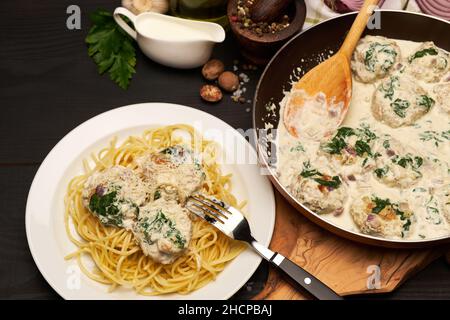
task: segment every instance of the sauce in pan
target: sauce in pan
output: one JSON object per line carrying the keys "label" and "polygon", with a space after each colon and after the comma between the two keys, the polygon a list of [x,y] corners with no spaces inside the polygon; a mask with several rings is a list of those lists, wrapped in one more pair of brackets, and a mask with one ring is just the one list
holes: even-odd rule
{"label": "sauce in pan", "polygon": [[[412,240],[435,238],[450,235],[450,58],[448,53],[429,42],[421,43],[368,36],[360,41],[352,60],[353,80],[353,96],[347,116],[338,130],[333,130],[321,140],[314,139],[315,132],[328,133],[328,125],[333,126],[333,119],[318,121],[304,113],[301,125],[308,128],[312,134],[295,138],[288,133],[281,119],[279,123],[277,138],[278,153],[277,174],[280,181],[294,197],[327,220],[345,229],[386,238]],[[299,92],[287,92],[280,104],[280,115],[282,119],[285,105]]]}

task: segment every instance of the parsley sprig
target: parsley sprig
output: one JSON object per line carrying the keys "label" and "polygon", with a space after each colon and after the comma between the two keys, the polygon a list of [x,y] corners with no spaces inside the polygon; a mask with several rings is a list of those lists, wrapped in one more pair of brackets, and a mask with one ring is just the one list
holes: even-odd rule
{"label": "parsley sprig", "polygon": [[99,74],[109,73],[110,78],[122,88],[127,89],[133,74],[135,73],[136,59],[135,47],[133,41],[116,23],[111,13],[104,10],[98,10],[89,15],[92,25],[85,40],[88,45],[88,53],[93,59],[97,65]]}

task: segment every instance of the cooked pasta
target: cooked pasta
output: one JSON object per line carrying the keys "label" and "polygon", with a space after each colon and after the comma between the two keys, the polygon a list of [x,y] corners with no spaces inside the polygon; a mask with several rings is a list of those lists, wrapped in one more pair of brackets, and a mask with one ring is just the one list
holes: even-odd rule
{"label": "cooked pasta", "polygon": [[[87,179],[93,174],[117,165],[136,170],[136,159],[146,153],[159,151],[180,143],[185,143],[202,157],[201,165],[205,176],[201,191],[227,202],[234,206],[241,207],[231,192],[231,175],[222,175],[216,156],[217,147],[214,142],[204,140],[190,125],[173,125],[145,131],[141,137],[131,136],[118,146],[116,137],[111,141],[109,146],[92,155],[92,161],[83,160],[84,173],[70,180],[65,199],[65,227],[69,238],[77,247],[76,251],[68,255],[65,259],[76,259],[83,273],[93,280],[109,285],[111,291],[120,286],[132,288],[138,293],[144,295],[153,295],[173,293],[186,294],[204,286],[214,279],[245,247],[242,243],[230,239],[201,219],[193,218],[192,227],[192,236],[187,251],[171,264],[160,264],[144,254],[131,231],[121,228],[105,225],[83,205],[82,193]],[[173,133],[180,130],[189,134],[190,139],[182,139]],[[86,258],[94,262],[95,267],[87,267]]]}

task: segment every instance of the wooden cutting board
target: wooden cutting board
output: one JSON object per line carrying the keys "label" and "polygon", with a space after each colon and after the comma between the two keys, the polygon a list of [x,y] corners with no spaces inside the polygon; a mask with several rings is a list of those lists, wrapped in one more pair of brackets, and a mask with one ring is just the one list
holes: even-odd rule
{"label": "wooden cutting board", "polygon": [[[446,253],[448,246],[428,249],[411,249],[407,250],[379,248],[355,243],[337,236],[317,226],[305,218],[284,199],[279,192],[275,190],[277,212],[275,228],[271,244],[271,249],[281,253],[302,267],[328,285],[341,295],[365,294],[391,292],[411,276],[428,265],[432,261]],[[284,280],[281,273],[271,268],[266,286],[254,299],[307,299],[311,297],[300,291]],[[377,289],[368,289],[368,282],[371,287],[377,287]],[[446,257],[450,259],[448,252]]]}

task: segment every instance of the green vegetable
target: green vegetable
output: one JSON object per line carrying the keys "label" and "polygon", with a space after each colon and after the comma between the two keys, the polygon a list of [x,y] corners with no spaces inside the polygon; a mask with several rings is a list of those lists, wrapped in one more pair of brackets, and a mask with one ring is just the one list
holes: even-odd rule
{"label": "green vegetable", "polygon": [[382,199],[377,197],[373,197],[372,200],[372,201],[375,205],[374,209],[373,207],[372,209],[372,213],[378,214],[384,209],[388,206],[391,206],[392,204],[389,199]]}
{"label": "green vegetable", "polygon": [[405,212],[401,211],[397,203],[393,203],[388,199],[383,199],[376,197],[372,197],[372,201],[375,205],[376,206],[372,209],[372,213],[377,214],[378,214],[382,211],[387,207],[391,207],[394,211],[396,215],[400,217],[401,220],[406,220],[404,224],[403,225],[403,229],[404,231],[408,231],[410,229],[411,221],[406,215],[405,217]]}
{"label": "green vegetable", "polygon": [[304,162],[303,165],[304,167],[301,173],[300,174],[302,177],[307,178],[312,177],[317,175],[321,175],[320,172],[315,169],[311,169],[311,166],[309,160],[308,162]]}
{"label": "green vegetable", "polygon": [[368,71],[375,72],[375,65],[378,61],[378,54],[385,53],[389,56],[382,63],[381,69],[384,71],[388,71],[392,66],[394,64],[397,53],[390,45],[384,45],[377,42],[371,44],[365,54],[364,61],[365,66]]}
{"label": "green vegetable", "polygon": [[409,58],[409,62],[411,63],[414,60],[418,58],[421,58],[427,55],[438,55],[438,51],[434,48],[427,48],[420,51],[417,51],[414,55]]}
{"label": "green vegetable", "polygon": [[299,141],[295,147],[291,147],[290,152],[305,152],[305,150],[303,146]]}
{"label": "green vegetable", "polygon": [[89,15],[92,25],[85,40],[88,45],[88,53],[94,60],[97,65],[99,74],[109,73],[110,78],[122,88],[127,89],[129,85],[131,77],[135,72],[136,58],[135,53],[135,49],[133,41],[115,22],[111,13],[103,10],[98,10]]}
{"label": "green vegetable", "polygon": [[417,99],[417,103],[419,106],[423,106],[427,111],[428,112],[435,103],[434,99],[426,95],[422,95]]}
{"label": "green vegetable", "polygon": [[399,117],[404,118],[406,117],[406,110],[410,107],[410,103],[409,101],[398,98],[395,101],[390,104],[393,109],[394,113],[398,115]]}
{"label": "green vegetable", "polygon": [[361,140],[357,140],[355,144],[355,150],[358,156],[362,156],[365,154],[371,155],[371,149],[369,145],[365,142]]}
{"label": "green vegetable", "polygon": [[427,214],[426,220],[431,221],[433,224],[438,225],[442,223],[442,220],[440,216],[439,209],[435,208],[437,207],[427,206],[426,208],[427,212],[428,216]]}
{"label": "green vegetable", "polygon": [[335,189],[339,188],[342,182],[338,176],[334,176],[333,175],[332,180],[326,180],[319,178],[312,179],[314,180],[314,181],[323,186],[328,187]]}
{"label": "green vegetable", "polygon": [[392,100],[395,92],[395,88],[399,86],[399,80],[398,76],[391,76],[388,82],[385,82],[379,87],[379,91],[384,92],[385,92],[384,97],[385,98],[389,98],[387,99]]}
{"label": "green vegetable", "polygon": [[418,156],[413,157],[412,159],[412,155],[408,154],[402,157],[396,156],[392,158],[392,162],[406,169],[407,167],[411,167],[411,169],[419,173],[419,169],[423,164],[423,158]]}
{"label": "green vegetable", "polygon": [[303,163],[304,167],[301,173],[299,174],[304,178],[310,178],[319,184],[323,186],[332,188],[337,189],[341,185],[341,181],[339,177],[335,176],[331,177],[331,180],[326,178],[330,177],[321,173],[317,170],[316,169],[312,169],[309,161]]}
{"label": "green vegetable", "polygon": [[342,150],[348,146],[347,138],[352,136],[356,136],[359,138],[355,143],[354,148],[357,155],[361,157],[365,155],[373,156],[370,147],[368,143],[377,138],[376,134],[371,131],[369,127],[365,125],[360,125],[362,127],[354,129],[349,127],[343,127],[339,128],[335,136],[327,143],[321,148],[325,151],[330,154],[341,154]]}
{"label": "green vegetable", "polygon": [[178,248],[183,249],[186,244],[186,239],[182,236],[180,231],[176,227],[174,222],[170,219],[166,217],[162,210],[159,210],[155,218],[150,222],[148,218],[143,218],[140,222],[140,226],[143,230],[146,240],[150,245],[155,243],[149,239],[151,239],[151,234],[155,232],[160,233],[163,229],[165,226],[167,230],[163,236],[168,239],[178,247]]}
{"label": "green vegetable", "polygon": [[419,134],[420,140],[423,141],[434,141],[435,146],[439,148],[440,143],[442,143],[445,141],[442,139],[450,140],[450,130],[440,132],[440,133],[431,130],[427,130]]}
{"label": "green vegetable", "polygon": [[378,168],[374,170],[374,172],[378,178],[381,178],[386,175],[389,170],[389,167],[385,166],[387,167],[382,168]]}
{"label": "green vegetable", "polygon": [[107,194],[100,196],[96,193],[93,194],[90,199],[89,206],[90,211],[96,214],[99,218],[102,223],[109,225],[122,226],[122,222],[123,218],[121,213],[117,206],[117,200],[116,198],[117,194],[116,190]]}

